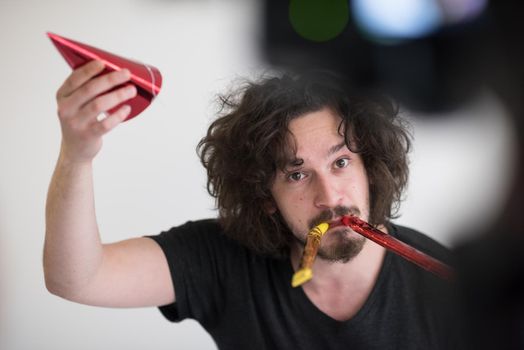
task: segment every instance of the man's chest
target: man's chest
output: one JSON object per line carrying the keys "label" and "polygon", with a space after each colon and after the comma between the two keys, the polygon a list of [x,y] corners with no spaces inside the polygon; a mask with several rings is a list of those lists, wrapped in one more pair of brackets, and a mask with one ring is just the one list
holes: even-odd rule
{"label": "man's chest", "polygon": [[370,289],[341,289],[337,288],[318,291],[312,291],[305,287],[304,292],[308,299],[315,307],[328,316],[338,321],[345,321],[351,319],[362,307],[364,305],[370,294]]}

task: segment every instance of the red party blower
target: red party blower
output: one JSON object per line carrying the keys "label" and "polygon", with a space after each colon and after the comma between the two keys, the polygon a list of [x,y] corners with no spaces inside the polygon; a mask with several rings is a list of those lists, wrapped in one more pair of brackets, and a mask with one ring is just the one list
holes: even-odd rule
{"label": "red party blower", "polygon": [[131,73],[131,82],[137,87],[137,95],[132,99],[124,102],[108,111],[110,113],[114,112],[124,104],[131,105],[131,111],[126,121],[136,116],[144,110],[160,92],[162,81],[162,77],[158,69],[152,66],[121,57],[88,45],[74,41],[52,33],[48,32],[48,36],[70,66],[75,69],[92,60],[99,60],[105,63],[105,69],[102,74],[127,68]]}
{"label": "red party blower", "polygon": [[341,224],[347,226],[356,232],[408,260],[444,279],[452,279],[454,273],[451,267],[436,259],[399,240],[392,236],[377,229],[366,222],[354,216],[343,216],[341,219]]}

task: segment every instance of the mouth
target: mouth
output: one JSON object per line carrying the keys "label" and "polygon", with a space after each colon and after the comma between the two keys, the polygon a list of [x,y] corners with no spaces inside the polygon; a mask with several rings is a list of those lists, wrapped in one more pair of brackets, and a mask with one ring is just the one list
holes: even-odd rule
{"label": "mouth", "polygon": [[336,220],[330,221],[328,222],[329,226],[329,229],[332,229],[338,227],[343,226],[343,223],[341,219]]}
{"label": "mouth", "polygon": [[344,221],[345,215],[334,220],[328,222],[329,226],[330,229],[342,226],[347,226]]}
{"label": "mouth", "polygon": [[352,228],[348,223],[349,216],[350,217],[360,218],[359,217],[358,215],[350,215],[352,214],[348,215],[341,216],[333,220],[326,222],[330,225],[329,226],[328,232],[336,229],[345,229],[349,231],[354,232]]}

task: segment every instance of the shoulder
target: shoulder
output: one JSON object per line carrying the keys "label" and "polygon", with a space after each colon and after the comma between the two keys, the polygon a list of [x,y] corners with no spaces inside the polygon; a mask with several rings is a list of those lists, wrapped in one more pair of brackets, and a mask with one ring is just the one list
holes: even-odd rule
{"label": "shoulder", "polygon": [[179,232],[201,232],[199,233],[212,232],[218,233],[221,231],[221,227],[217,219],[211,218],[207,218],[209,219],[193,220],[188,221],[181,225],[175,226],[168,230],[163,232],[164,233],[166,232],[172,234]]}
{"label": "shoulder", "polygon": [[163,231],[159,234],[155,236],[152,236],[153,239],[163,241],[161,240],[165,240],[182,239],[186,237],[191,236],[195,238],[199,238],[218,236],[222,236],[222,229],[217,219],[201,219],[203,220],[188,221],[183,224],[172,227],[165,231]]}
{"label": "shoulder", "polygon": [[154,236],[149,236],[160,245],[166,254],[172,254],[176,253],[177,256],[184,256],[199,255],[214,256],[225,252],[239,254],[245,254],[245,249],[224,234],[224,230],[217,219],[201,219],[203,220],[188,221],[183,224],[173,227]]}

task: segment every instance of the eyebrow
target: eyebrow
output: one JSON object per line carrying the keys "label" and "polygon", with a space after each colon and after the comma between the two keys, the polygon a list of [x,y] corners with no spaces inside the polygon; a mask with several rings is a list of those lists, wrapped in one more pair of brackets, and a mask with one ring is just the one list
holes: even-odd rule
{"label": "eyebrow", "polygon": [[302,158],[294,158],[289,160],[286,165],[286,168],[297,168],[303,165],[304,161]]}
{"label": "eyebrow", "polygon": [[332,155],[340,150],[344,147],[346,146],[346,144],[344,140],[343,142],[342,142],[338,144],[333,146],[328,150],[327,155],[328,156]]}
{"label": "eyebrow", "polygon": [[[344,141],[340,143],[329,148],[329,149],[326,156],[328,157],[336,153],[344,147],[347,145]],[[286,167],[295,168],[299,167],[303,165],[304,161],[302,158],[295,158],[289,160]]]}

